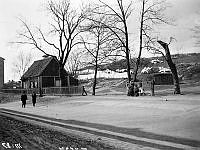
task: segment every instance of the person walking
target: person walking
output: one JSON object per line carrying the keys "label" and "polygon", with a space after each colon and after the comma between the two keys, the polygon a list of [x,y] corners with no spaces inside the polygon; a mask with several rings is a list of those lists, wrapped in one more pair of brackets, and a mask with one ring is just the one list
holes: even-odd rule
{"label": "person walking", "polygon": [[84,86],[82,88],[83,92],[82,90],[82,96],[87,96],[87,93]]}
{"label": "person walking", "polygon": [[33,107],[35,107],[36,101],[36,93],[34,91],[32,94],[32,99]]}
{"label": "person walking", "polygon": [[130,96],[134,96],[135,92],[134,94],[134,81],[133,83],[132,80],[128,86],[128,94],[126,95]]}
{"label": "person walking", "polygon": [[24,90],[22,96],[21,94],[22,107],[23,108],[25,108],[26,104],[27,96],[25,91]]}
{"label": "person walking", "polygon": [[139,96],[139,89],[137,83],[134,85],[134,96]]}

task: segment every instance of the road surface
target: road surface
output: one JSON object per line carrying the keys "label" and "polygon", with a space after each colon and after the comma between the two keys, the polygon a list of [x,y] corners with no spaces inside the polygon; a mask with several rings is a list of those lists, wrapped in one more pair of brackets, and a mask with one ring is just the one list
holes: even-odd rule
{"label": "road surface", "polygon": [[8,117],[4,115],[0,114],[0,146],[0,150],[4,150],[8,149],[19,150],[19,149],[26,150],[66,150],[67,148],[71,150],[99,150],[99,149],[103,150],[105,149],[110,150],[114,150],[117,148],[115,148],[98,143],[94,141],[88,140],[83,140],[79,138],[73,137],[54,130],[36,125],[31,124],[27,122],[21,121]]}
{"label": "road surface", "polygon": [[65,131],[69,127],[72,129],[91,134],[97,135],[94,141],[98,139],[98,137],[104,141],[110,140],[112,145],[116,145],[120,141],[124,143],[124,149],[129,149],[133,145],[132,149],[195,149],[200,149],[200,117],[200,95],[188,95],[153,97],[146,96],[142,97],[129,97],[121,95],[114,96],[99,96],[69,97],[60,97],[54,102],[45,101],[37,103],[35,108],[32,107],[31,103],[28,103],[27,108],[23,109],[22,110],[20,102],[10,103],[0,105],[1,108],[11,110],[15,113],[20,111],[19,115],[25,115],[41,121],[41,120],[51,122],[56,126],[63,126]]}

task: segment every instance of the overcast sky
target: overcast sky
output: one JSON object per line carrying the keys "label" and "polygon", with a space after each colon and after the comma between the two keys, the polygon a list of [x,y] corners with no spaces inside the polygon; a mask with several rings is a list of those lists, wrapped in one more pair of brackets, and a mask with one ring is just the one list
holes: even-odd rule
{"label": "overcast sky", "polygon": [[[42,54],[36,50],[32,50],[28,47],[24,48],[19,47],[9,44],[9,42],[15,41],[17,31],[21,29],[20,24],[18,17],[25,18],[29,22],[35,25],[42,26],[43,24],[48,22],[47,18],[48,18],[46,13],[44,10],[44,5],[47,0],[0,0],[0,57],[5,58],[5,83],[9,80],[16,79],[16,77],[13,72],[12,67],[15,58],[17,54],[21,51],[31,52],[34,56],[36,60],[41,58]],[[175,18],[176,22],[176,26],[164,26],[160,27],[160,32],[161,30],[160,36],[161,40],[168,41],[170,36],[176,37],[176,42],[172,43],[171,48],[171,52],[174,53],[200,52],[200,48],[194,47],[194,39],[192,39],[192,33],[190,29],[196,24],[200,24],[200,15],[196,15],[200,8],[200,0],[168,0],[172,7],[168,9],[167,14],[170,18],[171,17]],[[137,25],[134,17],[130,18],[129,25],[129,31],[135,35],[132,40],[134,41],[135,48],[137,51],[137,35],[138,33],[134,33],[134,30]],[[80,4],[81,0],[72,0],[76,7]],[[144,52],[143,57],[149,56],[148,52]],[[110,2],[113,1],[115,0],[110,0]],[[82,0],[84,2],[88,2],[86,1]]]}

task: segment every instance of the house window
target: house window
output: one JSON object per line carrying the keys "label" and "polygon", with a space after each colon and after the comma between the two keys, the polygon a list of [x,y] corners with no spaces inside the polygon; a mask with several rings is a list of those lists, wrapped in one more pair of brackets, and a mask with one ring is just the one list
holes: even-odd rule
{"label": "house window", "polygon": [[31,82],[30,86],[31,84],[30,88],[35,88],[35,86],[34,82]]}
{"label": "house window", "polygon": [[35,88],[38,88],[38,85],[36,80],[35,83]]}
{"label": "house window", "polygon": [[61,80],[55,80],[55,86],[57,87],[61,86]]}

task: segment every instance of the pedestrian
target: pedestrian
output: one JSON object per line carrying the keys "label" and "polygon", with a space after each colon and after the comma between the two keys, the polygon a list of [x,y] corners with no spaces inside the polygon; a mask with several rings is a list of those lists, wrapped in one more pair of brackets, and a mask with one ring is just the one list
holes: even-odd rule
{"label": "pedestrian", "polygon": [[83,92],[82,90],[82,96],[87,96],[87,93],[84,86],[82,88]]}
{"label": "pedestrian", "polygon": [[22,96],[21,94],[22,107],[23,108],[25,108],[26,104],[27,96],[25,91],[24,90]]}
{"label": "pedestrian", "polygon": [[145,92],[143,87],[139,87],[139,96],[145,95]]}
{"label": "pedestrian", "polygon": [[151,82],[151,96],[155,96],[154,85],[155,85],[155,81],[154,78]]}
{"label": "pedestrian", "polygon": [[32,99],[33,107],[35,107],[36,101],[36,93],[34,91],[32,94]]}
{"label": "pedestrian", "polygon": [[135,84],[134,87],[134,96],[139,96],[139,89],[137,84]]}
{"label": "pedestrian", "polygon": [[139,96],[145,95],[145,93],[144,89],[142,85],[142,82],[140,82],[139,85]]}
{"label": "pedestrian", "polygon": [[126,95],[130,96],[134,96],[134,82],[132,80],[128,86],[128,94]]}

